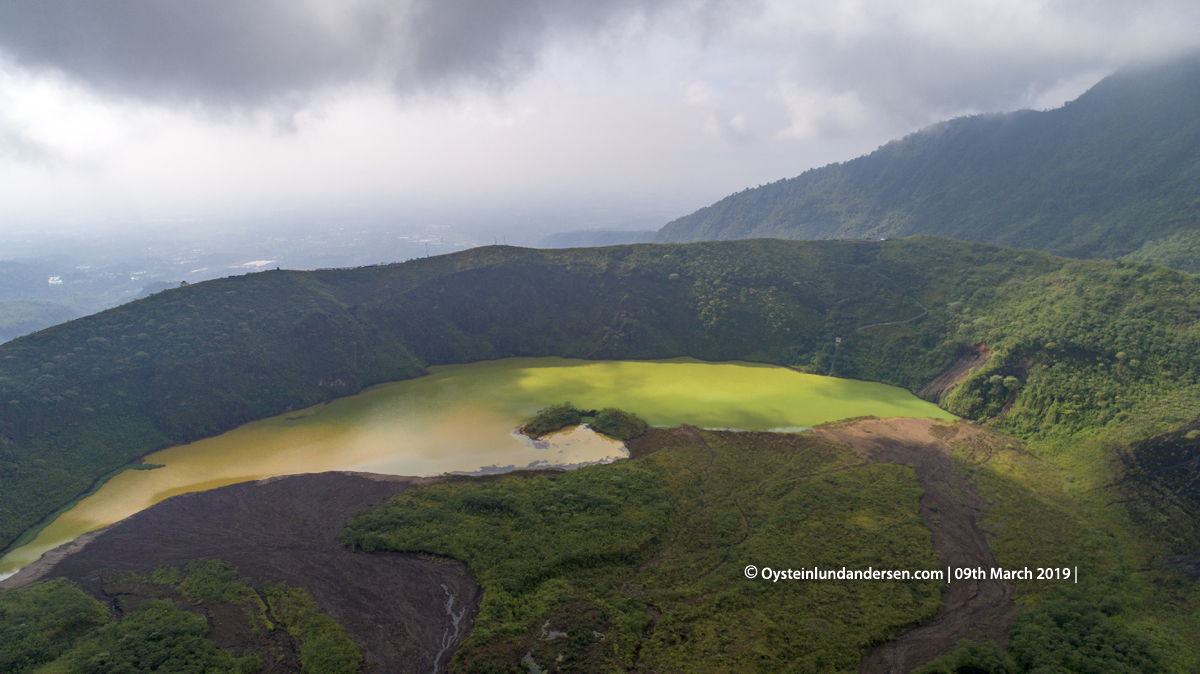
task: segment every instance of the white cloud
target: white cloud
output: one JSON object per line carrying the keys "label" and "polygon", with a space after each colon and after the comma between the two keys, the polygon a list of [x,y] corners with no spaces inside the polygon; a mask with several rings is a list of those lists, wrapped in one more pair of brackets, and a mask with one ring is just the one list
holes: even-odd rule
{"label": "white cloud", "polygon": [[860,132],[875,122],[875,115],[860,99],[856,91],[834,92],[803,88],[792,82],[782,82],[776,93],[787,109],[791,124],[777,133],[776,138],[802,140],[826,136],[848,135]]}
{"label": "white cloud", "polygon": [[689,104],[699,106],[709,106],[715,102],[717,98],[717,91],[712,87],[699,79],[690,83],[687,87],[685,95],[685,99]]}
{"label": "white cloud", "polygon": [[[384,211],[558,202],[669,203],[680,211],[705,205],[734,190],[800,173],[807,168],[856,156],[923,125],[957,114],[1059,106],[1122,64],[1157,59],[1200,47],[1200,5],[1193,2],[1091,2],[1038,0],[768,0],[752,5],[699,1],[611,0],[600,15],[555,14],[555,27],[538,23],[537,13],[505,18],[500,32],[448,10],[438,15],[444,42],[426,42],[428,73],[466,73],[481,62],[485,76],[458,78],[454,87],[404,88],[378,63],[347,75],[313,56],[314,81],[287,69],[286,50],[255,52],[251,66],[277,86],[274,99],[251,96],[232,108],[173,99],[160,92],[184,84],[215,99],[240,96],[247,79],[222,80],[219,58],[193,80],[157,83],[166,89],[123,87],[79,69],[63,71],[0,61],[0,227],[34,221],[171,220],[232,213],[370,205]],[[334,46],[363,30],[340,6],[313,1],[311,8]],[[492,41],[466,50],[453,22]],[[506,54],[507,69],[493,71],[480,54]],[[142,69],[125,79],[144,83],[155,75]],[[511,54],[517,36],[537,37]],[[384,0],[362,0],[353,7],[374,7]]]}

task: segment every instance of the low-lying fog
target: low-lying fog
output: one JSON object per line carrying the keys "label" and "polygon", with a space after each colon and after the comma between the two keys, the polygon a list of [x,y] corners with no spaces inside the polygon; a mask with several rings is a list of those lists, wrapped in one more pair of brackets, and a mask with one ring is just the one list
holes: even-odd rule
{"label": "low-lying fog", "polygon": [[99,311],[180,284],[277,268],[305,270],[399,262],[419,257],[444,254],[476,246],[498,244],[543,247],[621,243],[602,233],[617,231],[652,231],[689,210],[687,205],[622,206],[592,205],[545,208],[539,211],[499,210],[430,213],[404,216],[382,215],[325,216],[306,214],[239,219],[141,223],[120,230],[0,231],[0,342]]}

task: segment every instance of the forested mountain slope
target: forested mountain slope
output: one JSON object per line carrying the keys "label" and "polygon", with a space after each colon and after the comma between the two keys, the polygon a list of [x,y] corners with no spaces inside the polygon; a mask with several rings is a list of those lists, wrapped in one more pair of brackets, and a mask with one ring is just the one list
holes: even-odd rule
{"label": "forested mountain slope", "polygon": [[885,237],[931,234],[1075,257],[1110,259],[1128,255],[1190,271],[1200,271],[1200,262],[1192,252],[1200,247],[1200,56],[1162,66],[1122,71],[1106,78],[1061,109],[963,117],[944,122],[887,144],[867,156],[805,172],[799,176],[740,192],[664,226],[656,240],[666,242],[772,237],[794,239]]}
{"label": "forested mountain slope", "polygon": [[426,366],[516,356],[650,359],[688,355],[707,360],[748,359],[788,365],[815,372],[883,381],[919,391],[963,356],[986,346],[992,357],[940,400],[952,412],[978,419],[1003,414],[1003,427],[1027,437],[1145,421],[1146,434],[1200,417],[1196,382],[1200,372],[1200,279],[1151,265],[1082,261],[929,237],[881,242],[762,240],[547,251],[494,246],[388,266],[317,272],[272,271],[211,281],[161,293],[0,345],[0,545],[10,545],[21,532],[83,491],[97,478],[152,450],[222,432],[245,422],[356,392],[371,384],[420,375]]}

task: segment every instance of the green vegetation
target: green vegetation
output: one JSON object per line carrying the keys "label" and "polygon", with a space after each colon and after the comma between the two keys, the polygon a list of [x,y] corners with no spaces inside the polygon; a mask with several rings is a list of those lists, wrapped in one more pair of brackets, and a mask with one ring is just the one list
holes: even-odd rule
{"label": "green vegetation", "polygon": [[862,464],[852,452],[815,436],[760,433],[700,432],[687,435],[657,428],[638,440],[638,459],[563,473],[498,477],[430,486],[400,494],[387,507],[358,514],[343,532],[346,543],[362,550],[393,550],[443,555],[466,560],[484,589],[483,602],[469,639],[455,654],[456,672],[513,671],[526,654],[553,671],[605,671],[633,667],[649,671],[728,672],[748,668],[807,671],[854,671],[863,651],[906,625],[933,616],[940,608],[940,585],[935,582],[822,583],[749,580],[742,573],[747,562],[780,569],[807,566],[865,568],[938,568],[928,529],[916,514],[920,489],[909,467]]}
{"label": "green vegetation", "polygon": [[547,434],[586,422],[592,430],[622,442],[630,440],[644,434],[648,427],[646,422],[634,415],[615,408],[606,408],[599,411],[593,410],[579,410],[569,402],[558,405],[554,405],[543,409],[522,426],[521,431],[532,438],[540,438]]}
{"label": "green vegetation", "polygon": [[1131,510],[1129,514],[1138,529],[1152,534],[1153,538],[1167,546],[1172,553],[1183,555],[1195,552],[1194,541],[1200,538],[1200,433],[1200,423],[1194,422],[1179,429],[1135,443],[1127,450],[1120,453],[1121,488],[1129,500],[1143,506]]}
{"label": "green vegetation", "polygon": [[274,585],[266,586],[265,592],[272,612],[299,643],[299,654],[303,674],[351,674],[359,671],[362,663],[362,656],[356,644],[332,618],[321,613],[318,606],[303,589]]}
{"label": "green vegetation", "polygon": [[[264,634],[274,629],[274,620],[298,641],[301,670],[307,674],[348,674],[359,671],[363,659],[356,645],[335,621],[322,613],[303,589],[269,585],[265,590],[266,602],[256,590],[238,581],[237,571],[217,560],[194,560],[182,574],[178,568],[162,567],[145,574],[104,572],[101,577],[106,594],[115,597],[125,616],[115,620],[103,605],[66,580],[51,580],[0,593],[0,671],[15,674],[108,674],[112,672],[178,674],[217,672],[240,674],[261,671],[264,657],[248,648],[240,656],[218,647],[209,637],[209,618],[228,629],[248,626],[251,634]],[[188,609],[201,606],[205,614]],[[227,607],[242,608],[229,614]]]}
{"label": "green vegetation", "polygon": [[[809,372],[882,381],[921,391],[966,355],[986,350],[991,356],[947,390],[926,392],[948,411],[986,423],[1023,441],[1025,451],[971,470],[992,512],[981,517],[996,530],[995,555],[1005,565],[1079,565],[1088,596],[1111,594],[1123,602],[1114,624],[1147,638],[1173,672],[1200,667],[1195,645],[1197,582],[1162,566],[1162,558],[1200,550],[1199,530],[1189,520],[1189,473],[1156,473],[1154,458],[1124,459],[1145,439],[1171,433],[1200,416],[1200,278],[1143,263],[1082,261],[928,237],[882,242],[763,240],[552,251],[491,247],[385,267],[312,273],[270,272],[174,289],[0,346],[0,533],[7,542],[106,473],[153,449],[219,432],[245,421],[358,391],[368,384],[418,375],[426,366],[516,356],[556,355],[600,359],[645,359],[687,355],[710,360],[744,359],[786,365]],[[692,632],[672,646],[643,642],[639,662],[708,657],[683,645],[727,640],[720,653],[790,652],[760,628],[775,612],[752,613],[734,582],[690,595],[699,605],[607,589],[596,578],[581,579],[604,554],[629,559],[649,553],[630,538],[606,538],[599,522],[596,546],[576,551],[586,562],[540,567],[554,582],[520,574],[529,552],[506,548],[522,581],[513,615],[493,623],[523,635],[526,652],[546,645],[530,636],[548,617],[602,626],[625,646],[604,658],[631,658],[647,609],[621,601],[646,601],[663,615],[653,635],[670,634],[669,612]],[[864,611],[871,623],[837,647],[805,642],[833,662],[850,662],[862,643],[924,613],[916,599],[902,612]],[[421,531],[426,552],[455,554],[459,533],[421,530],[426,503],[394,523],[397,531]],[[696,490],[675,492],[668,471],[661,474],[675,532],[682,513],[695,511]],[[512,580],[497,558],[463,549],[485,584]],[[645,586],[664,595],[724,579],[725,566],[700,580]],[[1018,583],[1018,600],[1029,606],[1063,600],[1034,585]],[[711,537],[738,531],[738,508],[728,502]],[[407,549],[405,540],[357,529],[371,546]],[[1171,450],[1183,465],[1196,453],[1187,430]],[[519,517],[548,516],[554,503],[518,504]],[[751,466],[733,466],[726,477],[758,485]],[[464,653],[502,648],[483,631]],[[598,471],[651,470],[642,460]],[[844,532],[831,530],[802,544],[843,538]],[[571,601],[538,599],[559,587]],[[815,635],[829,634],[792,625],[782,631]],[[717,629],[703,615],[746,630]],[[476,517],[469,510],[443,513],[450,519]],[[532,532],[525,543],[560,539]],[[463,519],[463,531],[490,531]],[[736,497],[742,510],[759,497]]]}
{"label": "green vegetation", "polygon": [[977,343],[991,345],[993,358],[942,401],[951,412],[981,419],[1006,409],[1004,427],[1024,436],[1132,424],[1151,434],[1196,417],[1197,337],[1188,327],[1200,312],[1200,285],[1194,278],[1147,265],[1069,261],[1032,253],[921,237],[883,243],[758,241],[546,251],[491,247],[385,267],[326,272],[266,272],[165,291],[114,309],[0,345],[0,541],[11,542],[34,523],[86,490],[95,479],[156,448],[209,436],[249,421],[359,391],[366,385],[418,375],[425,366],[526,355],[643,359],[688,355],[709,360],[759,360],[819,373],[887,382],[919,391]]}
{"label": "green vegetation", "polygon": [[596,413],[589,425],[594,431],[623,442],[631,440],[644,434],[648,428],[646,422],[634,415],[615,408],[605,408]]}
{"label": "green vegetation", "polygon": [[521,432],[534,438],[540,438],[547,434],[561,430],[581,423],[581,412],[569,402],[563,404],[550,406],[539,411],[527,422],[521,428]]}
{"label": "green vegetation", "polygon": [[122,466],[99,477],[90,485],[88,489],[62,505],[33,526],[25,531],[11,544],[11,548],[17,548],[33,541],[41,531],[54,522],[56,518],[74,508],[79,502],[95,493],[111,479],[128,470],[152,470],[163,467],[162,465],[146,463],[133,463]]}
{"label": "green vegetation", "polygon": [[45,674],[108,674],[114,672],[151,673],[229,672],[233,674],[249,674],[262,668],[261,658],[252,653],[239,657],[219,648],[204,636],[208,631],[207,621],[202,615],[182,610],[170,601],[149,598],[130,614],[79,639],[71,650],[39,671]]}
{"label": "green vegetation", "polygon": [[1110,616],[1112,605],[1104,606],[1091,601],[1078,599],[1049,602],[1021,614],[1014,625],[1008,651],[1004,652],[992,643],[978,644],[964,640],[956,650],[917,670],[914,674],[955,674],[966,672],[981,674],[1022,674],[1040,672],[1073,672],[1103,674],[1154,674],[1165,671],[1160,654],[1144,637],[1123,628]]}
{"label": "green vegetation", "polygon": [[[228,603],[238,603],[258,595],[255,591],[247,586],[236,582],[238,574],[236,570],[224,563],[217,560],[197,560],[188,564],[185,577],[177,585],[179,592],[190,601],[198,604],[206,601]],[[170,581],[174,575],[168,569],[161,569],[154,573],[153,578]]]}
{"label": "green vegetation", "polygon": [[1019,440],[997,433],[967,433],[943,426],[941,430],[954,446],[956,468],[971,479],[990,508],[979,524],[995,539],[989,544],[999,565],[1011,569],[1048,567],[1069,569],[1079,577],[1065,583],[1018,579],[1016,601],[1024,608],[1013,628],[1007,651],[991,643],[963,642],[958,649],[918,670],[925,674],[966,671],[994,674],[1023,674],[1027,672],[1132,672],[1193,671],[1200,656],[1187,635],[1196,628],[1192,607],[1200,589],[1176,575],[1154,570],[1133,571],[1142,552],[1133,528],[1113,521],[1124,514],[1106,501],[1101,505],[1071,493],[1078,488],[1087,493],[1095,491],[1087,475],[1067,475],[1050,462],[1029,453]]}
{"label": "green vegetation", "polygon": [[[221,561],[204,559],[191,562],[187,565],[185,578],[174,586],[179,594],[196,605],[216,603],[241,606],[252,630],[272,630],[273,625],[267,611],[267,606],[256,590],[237,581],[238,572]],[[152,582],[173,584],[172,569],[160,569],[151,577]]]}
{"label": "green vegetation", "polygon": [[1196,272],[1196,229],[1200,211],[1200,92],[1200,58],[1194,57],[1151,69],[1134,69],[1110,75],[1077,99],[1058,109],[965,117],[944,122],[885,145],[869,155],[805,172],[797,177],[742,191],[666,225],[655,240],[669,242],[770,237],[793,239],[884,237],[933,234],[1076,257],[1115,258],[1130,254],[1140,259]]}
{"label": "green vegetation", "polygon": [[1017,674],[1018,670],[1010,655],[993,642],[977,643],[964,639],[959,642],[958,648],[915,670],[911,674]]}
{"label": "green vegetation", "polygon": [[1150,263],[1169,267],[1191,273],[1200,273],[1200,232],[1186,231],[1159,239],[1146,242],[1142,247],[1126,256],[1126,260]]}
{"label": "green vegetation", "polygon": [[13,590],[0,591],[0,643],[0,670],[14,674],[37,672],[48,674],[106,674],[112,672],[138,672],[183,673],[216,671],[247,674],[261,669],[261,659],[252,653],[238,658],[204,638],[209,628],[204,616],[182,610],[168,600],[148,599],[119,621],[112,621],[107,609],[66,580],[52,580]]}
{"label": "green vegetation", "polygon": [[16,674],[31,672],[44,664],[55,660],[68,650],[78,638],[106,624],[109,620],[109,612],[103,605],[88,596],[68,581],[53,580],[16,590],[0,591],[0,659],[0,671]]}
{"label": "green vegetation", "polygon": [[1019,616],[1014,626],[1009,649],[1021,671],[1036,671],[1040,668],[1085,672],[1110,672],[1114,674],[1152,674],[1163,671],[1158,655],[1145,638],[1122,629],[1102,609],[1105,604],[1079,600],[1050,602]]}

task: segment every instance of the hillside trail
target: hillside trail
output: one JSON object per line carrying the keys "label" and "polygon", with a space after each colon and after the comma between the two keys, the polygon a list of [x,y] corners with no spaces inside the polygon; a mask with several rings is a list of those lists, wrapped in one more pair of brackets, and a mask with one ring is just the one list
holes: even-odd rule
{"label": "hillside trail", "polygon": [[[904,320],[871,323],[856,327],[848,336],[855,335],[864,330],[875,327],[907,324],[915,321],[927,315],[930,311],[928,307],[911,295],[903,295],[904,298],[914,303],[922,309],[921,313]],[[892,284],[898,290],[902,289],[894,280],[869,266],[839,262],[834,263],[847,266],[877,275]],[[840,349],[842,338],[836,338],[835,352],[830,364],[828,375],[834,376],[838,349]]]}
{"label": "hillside trail", "polygon": [[853,331],[856,333],[868,328],[882,326],[907,324],[916,320],[929,313],[930,309],[914,298],[907,297],[923,309],[922,313],[905,320],[886,322],[872,323],[858,327]]}
{"label": "hillside trail", "polygon": [[[929,313],[930,309],[914,297],[910,295],[904,295],[904,298],[916,304],[923,310],[922,313],[905,320],[872,323],[860,326],[854,329],[854,334],[872,327],[907,324],[914,321],[924,316]],[[867,265],[854,264],[842,262],[838,262],[838,264],[849,266],[855,269],[872,273],[884,279],[893,285],[897,290],[901,290],[901,286],[893,279],[873,268]]]}
{"label": "hillside trail", "polygon": [[[933,435],[930,429],[941,423],[933,420],[897,418],[864,420],[841,426],[818,427],[815,432],[841,444],[850,445],[864,460],[912,466],[924,493],[920,500],[919,515],[930,525],[934,547],[939,552],[941,567],[990,569],[997,566],[989,548],[986,536],[976,522],[976,513],[987,507],[969,481],[954,469],[949,441],[968,437],[985,431],[966,424],[953,425],[955,433],[944,440]],[[942,594],[943,610],[936,618],[900,634],[891,641],[877,646],[866,653],[860,663],[859,674],[903,674],[954,649],[959,640],[966,638],[977,641],[993,640],[1004,644],[1018,609],[1011,599],[1014,589],[1012,582],[993,580],[952,580]]]}

